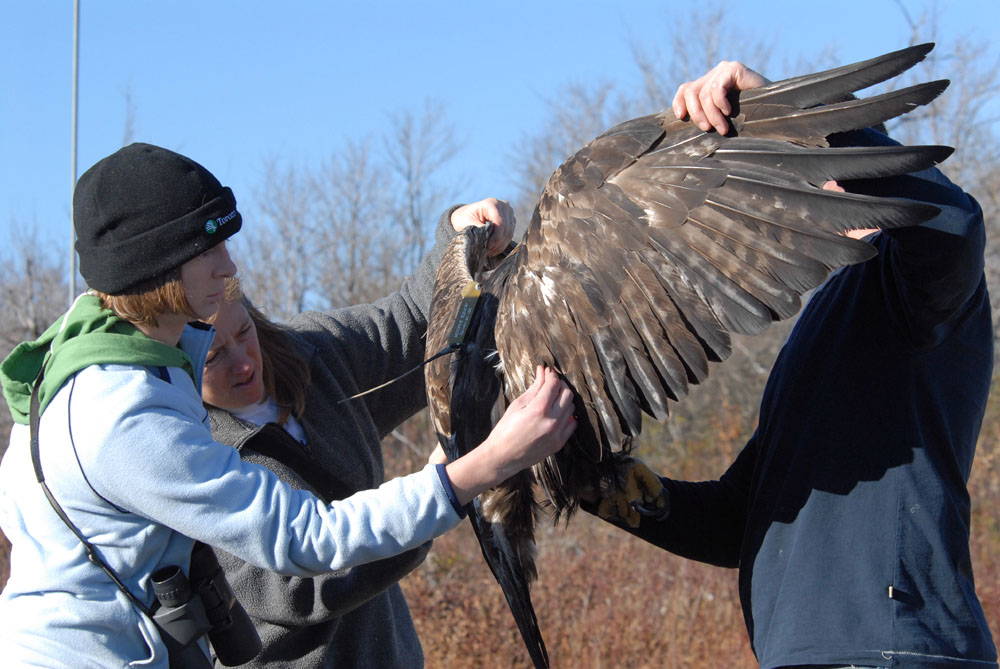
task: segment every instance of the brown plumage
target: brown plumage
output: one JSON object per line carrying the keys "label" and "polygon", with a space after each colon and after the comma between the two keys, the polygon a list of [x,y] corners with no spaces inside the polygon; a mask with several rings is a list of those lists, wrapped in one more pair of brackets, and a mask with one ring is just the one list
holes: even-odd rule
{"label": "brown plumage", "polygon": [[458,457],[483,441],[509,401],[529,386],[537,363],[556,369],[575,392],[578,429],[561,453],[484,494],[470,506],[470,516],[486,559],[501,585],[536,667],[549,662],[527,590],[535,575],[534,523],[538,506],[534,494],[537,482],[557,515],[574,511],[582,488],[621,482],[621,465],[641,427],[642,412],[661,420],[709,373],[710,365],[730,356],[730,333],[753,334],[799,311],[801,294],[821,283],[832,269],[871,258],[873,247],[842,235],[853,228],[892,228],[918,224],[935,216],[938,209],[924,204],[822,190],[824,181],[894,176],[929,167],[951,154],[947,147],[881,147],[829,148],[829,135],[875,125],[933,100],[948,82],[931,82],[859,101],[849,94],[898,74],[922,59],[933,45],[922,45],[842,68],[790,79],[739,94],[727,136],[705,131],[667,111],[627,121],[602,134],[560,166],[544,188],[524,238],[494,269],[484,256],[488,230],[474,227],[452,241],[438,271],[428,333],[428,351],[445,350],[463,288],[473,278],[483,289],[463,347],[426,366],[429,405],[440,440],[450,458]]}

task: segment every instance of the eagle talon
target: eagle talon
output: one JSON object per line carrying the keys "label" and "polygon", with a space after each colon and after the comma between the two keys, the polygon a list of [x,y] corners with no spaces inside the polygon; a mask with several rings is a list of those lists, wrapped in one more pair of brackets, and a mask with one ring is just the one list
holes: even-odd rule
{"label": "eagle talon", "polygon": [[639,515],[647,517],[657,521],[661,521],[668,517],[670,513],[669,497],[668,497],[664,488],[662,496],[663,502],[660,506],[660,498],[657,499],[657,505],[649,506],[633,501],[630,505]]}
{"label": "eagle talon", "polygon": [[603,518],[633,528],[638,527],[642,516],[660,521],[669,514],[670,506],[668,492],[657,475],[638,459],[629,458],[622,463],[619,471],[620,481],[602,490],[601,497],[598,507],[598,515]]}

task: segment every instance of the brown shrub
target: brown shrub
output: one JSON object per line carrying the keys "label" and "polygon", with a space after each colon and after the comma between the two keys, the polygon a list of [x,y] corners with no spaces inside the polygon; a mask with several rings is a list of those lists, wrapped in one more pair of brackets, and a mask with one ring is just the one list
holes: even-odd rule
{"label": "brown shrub", "polygon": [[[619,667],[726,668],[755,667],[740,609],[735,572],[674,557],[581,512],[566,526],[539,528],[539,580],[533,585],[532,598],[553,667],[615,668]],[[426,563],[401,582],[424,647],[427,667],[530,667],[530,662],[500,590],[481,557],[472,529],[466,524],[436,541]],[[978,593],[995,639],[1000,628],[1000,513],[1000,385],[994,384],[970,482],[972,501],[972,554]],[[679,478],[694,480],[717,477],[732,462],[753,428],[743,408],[722,403],[715,414],[702,417],[698,425],[685,425],[686,440],[667,449],[653,445],[663,440],[663,427],[648,424],[636,453],[658,470],[672,472]]]}
{"label": "brown shrub", "polygon": [[[581,512],[566,525],[539,527],[539,579],[533,588],[533,600],[553,667],[619,668],[664,667],[679,669],[713,667],[741,668],[757,666],[747,640],[737,593],[736,572],[703,565],[672,556]],[[402,583],[430,668],[527,667],[531,664],[500,590],[484,562],[470,526],[466,524],[436,541],[426,561]],[[1000,387],[994,383],[970,482],[972,501],[972,554],[978,593],[995,639],[1000,628],[1000,467]],[[657,469],[688,479],[716,478],[733,459],[752,428],[743,409],[723,404],[700,425],[686,426],[684,442],[667,449],[651,446],[663,439],[660,425],[650,424],[637,453]],[[430,447],[413,444],[427,435],[425,418],[400,429],[402,439],[386,445],[388,475],[404,474],[421,466],[425,458],[418,451]],[[9,545],[0,533],[0,586],[6,583],[9,566]]]}
{"label": "brown shrub", "polygon": [[[544,521],[538,528],[539,577],[532,589],[532,598],[553,667],[628,668],[655,667],[688,668],[757,666],[746,636],[737,591],[737,572],[677,558],[582,512],[556,527]],[[425,564],[401,582],[424,648],[427,667],[528,667],[532,666],[501,591],[482,558],[471,526],[467,524],[437,540]],[[723,404],[718,413],[697,425],[685,425],[686,440],[675,448],[656,447],[665,440],[665,429],[650,421],[635,452],[657,470],[675,472],[679,478],[715,478],[731,461],[753,427],[739,408]]]}
{"label": "brown shrub", "polygon": [[976,590],[984,609],[987,622],[994,635],[994,640],[1000,643],[1000,380],[994,379],[969,484],[970,495],[972,500],[970,549],[976,581]]}
{"label": "brown shrub", "polygon": [[[745,634],[736,589],[736,571],[713,568],[674,557],[585,514],[579,514],[567,528],[542,528],[539,539],[539,577],[531,594],[553,667],[637,667],[755,667]],[[501,592],[481,557],[472,529],[467,524],[437,540],[425,564],[401,582],[424,648],[427,667],[531,667],[530,662]]]}

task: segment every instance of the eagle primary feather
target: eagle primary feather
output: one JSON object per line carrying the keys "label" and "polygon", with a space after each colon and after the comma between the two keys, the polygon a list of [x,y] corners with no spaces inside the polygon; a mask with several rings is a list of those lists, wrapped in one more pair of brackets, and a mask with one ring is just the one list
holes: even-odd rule
{"label": "eagle primary feather", "polygon": [[470,517],[485,558],[503,590],[535,666],[547,666],[548,658],[528,591],[535,574],[534,524],[539,506],[533,493],[538,483],[558,516],[574,511],[582,489],[621,483],[623,462],[641,428],[643,412],[661,420],[709,373],[709,363],[725,360],[731,352],[730,333],[755,334],[798,311],[802,293],[819,285],[832,269],[871,258],[873,247],[842,235],[853,228],[892,228],[917,224],[937,215],[934,206],[820,188],[826,180],[883,178],[921,170],[945,159],[952,151],[945,147],[883,147],[829,148],[829,135],[881,123],[931,101],[948,85],[946,81],[930,82],[860,100],[851,93],[897,75],[925,57],[933,45],[921,45],[822,73],[792,78],[738,94],[727,136],[701,130],[667,111],[627,121],[597,137],[557,168],[542,192],[523,241],[494,267],[485,256],[488,229],[472,228],[454,239],[438,270],[428,333],[428,351],[443,350],[465,284],[474,278],[483,290],[463,346],[453,356],[433,360],[426,369],[429,406],[439,438],[449,457],[457,457],[482,443],[511,398],[525,392],[538,362],[556,369],[574,391],[578,429],[560,453],[481,496],[470,507]]}

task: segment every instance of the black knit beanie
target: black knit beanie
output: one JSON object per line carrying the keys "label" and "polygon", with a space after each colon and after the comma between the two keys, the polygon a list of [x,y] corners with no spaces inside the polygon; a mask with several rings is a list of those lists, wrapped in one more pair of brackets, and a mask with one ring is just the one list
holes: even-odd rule
{"label": "black knit beanie", "polygon": [[231,189],[223,186],[208,170],[187,157],[153,145],[134,143],[99,161],[80,177],[74,192],[73,221],[77,237],[76,248],[80,258],[80,271],[90,288],[109,294],[123,294],[137,284],[163,275],[231,236],[240,229],[242,221]]}

